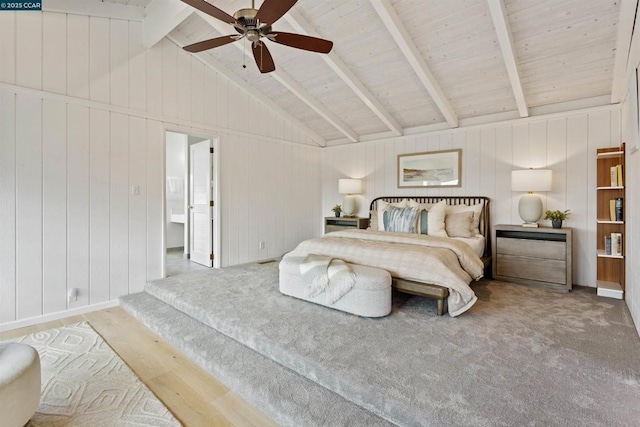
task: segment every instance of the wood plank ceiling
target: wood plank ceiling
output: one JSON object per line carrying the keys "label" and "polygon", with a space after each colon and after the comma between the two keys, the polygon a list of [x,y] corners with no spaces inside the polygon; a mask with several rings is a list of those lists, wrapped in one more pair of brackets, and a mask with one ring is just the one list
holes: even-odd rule
{"label": "wood plank ceiling", "polygon": [[[209,56],[313,130],[331,144],[375,139],[432,129],[455,127],[462,123],[493,116],[495,120],[529,115],[531,108],[598,97],[600,104],[605,95],[611,98],[619,23],[622,10],[631,10],[629,3],[636,0],[299,0],[292,10],[274,25],[275,30],[314,35],[334,41],[333,53],[325,56],[267,42],[278,69],[272,74],[260,74],[250,55],[250,45],[243,40],[208,51],[202,55]],[[177,22],[152,22],[148,25],[165,25],[168,37],[180,46],[234,32],[231,26],[195,11],[178,0],[108,0],[117,3],[142,8],[186,8]],[[231,15],[238,9],[250,7],[250,0],[207,0]]]}

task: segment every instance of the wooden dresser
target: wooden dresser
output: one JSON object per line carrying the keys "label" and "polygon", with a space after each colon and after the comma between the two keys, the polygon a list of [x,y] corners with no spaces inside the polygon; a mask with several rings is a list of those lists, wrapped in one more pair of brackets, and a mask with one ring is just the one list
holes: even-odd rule
{"label": "wooden dresser", "polygon": [[524,228],[518,225],[497,225],[494,230],[493,255],[493,279],[529,285],[533,285],[568,292],[572,287],[572,228],[555,229],[546,227],[532,228]]}
{"label": "wooden dresser", "polygon": [[325,217],[325,233],[334,231],[338,231],[348,229],[367,229],[369,222],[369,218],[351,217]]}

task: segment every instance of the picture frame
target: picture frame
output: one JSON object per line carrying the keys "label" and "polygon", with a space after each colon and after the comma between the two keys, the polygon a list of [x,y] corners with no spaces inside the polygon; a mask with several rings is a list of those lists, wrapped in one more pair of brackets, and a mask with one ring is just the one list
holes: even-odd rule
{"label": "picture frame", "polygon": [[451,150],[446,150],[416,153],[398,155],[397,166],[397,188],[440,188],[461,187],[462,155],[462,149],[453,149]]}

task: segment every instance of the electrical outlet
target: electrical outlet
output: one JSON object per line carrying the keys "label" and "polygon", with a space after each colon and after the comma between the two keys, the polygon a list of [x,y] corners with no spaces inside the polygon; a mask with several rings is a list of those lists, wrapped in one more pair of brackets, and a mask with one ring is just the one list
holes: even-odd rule
{"label": "electrical outlet", "polygon": [[70,288],[68,292],[68,302],[72,302],[77,301],[79,290],[78,288]]}
{"label": "electrical outlet", "polygon": [[265,249],[266,245],[265,247],[265,242],[263,241],[262,240],[259,244],[259,248],[261,249]]}
{"label": "electrical outlet", "polygon": [[132,185],[131,188],[131,195],[136,196],[136,195],[140,195],[140,186],[138,185]]}

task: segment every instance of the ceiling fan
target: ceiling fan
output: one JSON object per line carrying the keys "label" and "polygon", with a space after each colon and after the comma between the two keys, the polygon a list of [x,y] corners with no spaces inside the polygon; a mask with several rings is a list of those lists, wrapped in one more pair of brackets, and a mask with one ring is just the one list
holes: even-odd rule
{"label": "ceiling fan", "polygon": [[181,0],[185,3],[213,17],[230,24],[234,27],[238,34],[223,36],[192,44],[184,47],[186,51],[194,53],[218,47],[245,38],[251,42],[254,59],[261,73],[268,73],[275,70],[275,65],[272,57],[262,38],[268,39],[273,42],[304,50],[321,53],[330,53],[334,42],[314,37],[292,33],[272,31],[271,25],[280,19],[298,0],[265,0],[260,9],[255,9],[255,0],[252,0],[252,7],[239,10],[232,16],[204,0]]}

